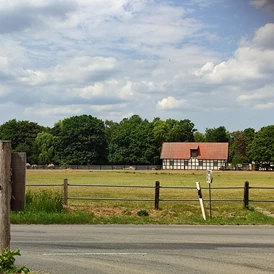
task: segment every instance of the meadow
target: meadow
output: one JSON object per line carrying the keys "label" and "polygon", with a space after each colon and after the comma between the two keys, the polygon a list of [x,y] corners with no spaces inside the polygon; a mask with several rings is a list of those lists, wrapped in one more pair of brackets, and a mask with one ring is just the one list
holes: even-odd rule
{"label": "meadow", "polygon": [[[243,207],[243,189],[245,181],[249,182],[251,187],[274,187],[274,172],[238,171],[213,171],[213,182],[211,186],[211,219],[209,215],[209,192],[205,171],[171,171],[155,170],[147,171],[125,170],[101,170],[66,170],[27,170],[27,197],[43,193],[49,192],[63,198],[63,186],[49,186],[54,184],[61,185],[66,177],[73,186],[69,186],[69,197],[115,198],[152,199],[152,201],[136,201],[102,200],[90,201],[68,199],[68,205],[63,208],[62,212],[44,212],[29,214],[22,212],[12,214],[12,222],[17,223],[100,223],[165,224],[274,224],[274,218],[260,212],[274,213],[274,202],[250,202],[249,210]],[[249,200],[274,200],[274,189],[261,189],[251,188]],[[202,217],[196,187],[197,180],[201,184],[207,217],[206,222]],[[159,211],[154,209],[154,187],[157,180],[161,183]],[[78,186],[78,185],[100,184],[127,186],[148,186],[152,188],[104,187]],[[194,187],[190,189],[170,188],[163,188],[171,186],[187,186]],[[242,200],[235,202],[229,202],[213,201],[217,199],[223,199]],[[233,187],[235,186],[243,188],[230,189],[213,189],[220,187]],[[163,201],[175,199],[183,200],[190,199],[194,201]],[[31,186],[39,184],[49,185],[45,187]],[[41,196],[37,199],[50,200]]]}

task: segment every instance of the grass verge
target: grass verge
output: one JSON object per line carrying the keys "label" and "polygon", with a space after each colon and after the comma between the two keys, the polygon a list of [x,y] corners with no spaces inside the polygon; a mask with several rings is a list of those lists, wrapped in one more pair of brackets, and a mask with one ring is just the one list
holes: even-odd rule
{"label": "grass verge", "polygon": [[169,204],[157,210],[151,209],[150,205],[144,203],[141,208],[136,206],[132,208],[132,202],[127,206],[112,203],[112,206],[103,206],[95,205],[92,207],[86,205],[63,207],[60,194],[52,191],[43,190],[43,191],[33,193],[27,192],[27,202],[25,212],[12,212],[10,221],[14,224],[204,224],[237,225],[264,224],[274,225],[274,218],[265,215],[254,210],[254,208],[249,209],[245,209],[242,205],[235,203],[232,211],[230,204],[222,204],[212,210],[212,219],[208,215],[207,220],[203,220],[199,206],[195,204]]}
{"label": "grass verge", "polygon": [[[129,171],[107,171],[43,170],[29,170],[27,174],[27,183],[26,210],[22,212],[11,212],[11,222],[15,224],[222,224],[244,225],[257,224],[274,224],[274,218],[263,214],[264,210],[274,213],[274,203],[263,203],[251,204],[249,209],[245,209],[242,202],[212,202],[212,218],[209,218],[209,203],[205,202],[207,218],[205,222],[202,217],[196,189],[187,189],[161,188],[161,199],[194,199],[194,202],[170,202],[160,201],[160,210],[154,210],[154,202],[114,201],[83,201],[69,200],[69,205],[64,207],[62,203],[63,193],[62,187],[32,187],[31,184],[62,184],[64,178],[68,178],[70,184],[76,185],[69,187],[69,197],[113,197],[150,199],[154,197],[154,188],[149,189],[135,188],[136,189],[126,188],[80,187],[76,184],[96,184],[131,185],[154,186],[155,181],[160,181],[162,186],[195,186],[195,181],[200,181],[203,188],[203,198],[208,200],[208,194],[204,171]],[[227,172],[219,171],[214,173],[213,187],[232,186],[243,186],[245,181],[249,181],[251,186],[273,186],[274,173],[268,172]],[[216,190],[212,189],[212,199],[243,199],[243,189],[234,189]],[[264,190],[250,189],[250,199],[272,199],[274,190]],[[255,205],[263,209],[262,212],[256,209]]]}

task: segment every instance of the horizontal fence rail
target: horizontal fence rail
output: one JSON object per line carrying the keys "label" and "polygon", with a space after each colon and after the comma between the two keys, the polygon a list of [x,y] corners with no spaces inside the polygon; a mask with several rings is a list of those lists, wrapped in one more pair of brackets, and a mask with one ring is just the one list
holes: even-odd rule
{"label": "horizontal fence rail", "polygon": [[84,187],[82,186],[95,187],[104,187],[108,188],[108,187],[112,188],[110,187],[119,188],[156,188],[153,186],[149,186],[127,185],[116,185],[100,184],[67,184],[70,186],[79,187],[77,186]]}
{"label": "horizontal fence rail", "polygon": [[[191,189],[195,190],[197,188],[193,186],[161,186],[159,181],[156,181],[154,186],[128,185],[121,185],[99,184],[69,184],[68,179],[64,179],[64,184],[27,184],[28,187],[62,187],[63,189],[64,204],[68,206],[68,200],[90,200],[97,201],[101,200],[106,201],[126,201],[149,202],[154,202],[154,208],[158,211],[160,202],[197,202],[199,199],[178,199],[160,198],[160,189]],[[129,188],[136,189],[134,188],[151,189],[155,189],[154,198],[119,198],[89,197],[70,197],[68,193],[69,187],[92,187],[115,188]],[[274,200],[255,200],[249,198],[249,190],[251,189],[270,190],[274,190],[274,187],[254,186],[255,187],[249,186],[249,182],[245,181],[244,186],[233,186],[215,187],[211,187],[211,190],[243,189],[243,199],[210,199],[204,199],[204,201],[209,202],[243,202],[244,207],[248,208],[250,202],[274,202]],[[207,189],[204,187],[203,191]]]}
{"label": "horizontal fence rail", "polygon": [[51,187],[49,186],[53,187],[57,186],[56,187],[58,186],[59,187],[63,187],[65,185],[63,184],[27,184],[26,186],[32,187],[30,186],[39,187],[48,187],[46,186]]}

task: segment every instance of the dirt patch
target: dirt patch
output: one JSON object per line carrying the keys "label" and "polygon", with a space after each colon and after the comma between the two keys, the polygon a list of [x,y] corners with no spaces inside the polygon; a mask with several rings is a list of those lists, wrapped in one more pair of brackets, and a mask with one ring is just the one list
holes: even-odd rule
{"label": "dirt patch", "polygon": [[[71,212],[73,212],[80,211],[89,213],[94,214],[95,217],[107,217],[118,216],[122,217],[131,216],[138,216],[137,212],[144,209],[138,208],[131,209],[124,207],[92,207],[79,206],[75,207],[66,207],[66,211]],[[159,215],[159,211],[153,210],[146,210],[149,214],[149,216],[154,217],[158,216]]]}
{"label": "dirt patch", "polygon": [[274,213],[271,212],[259,207],[255,207],[255,210],[265,215],[265,216],[272,217],[274,218]]}

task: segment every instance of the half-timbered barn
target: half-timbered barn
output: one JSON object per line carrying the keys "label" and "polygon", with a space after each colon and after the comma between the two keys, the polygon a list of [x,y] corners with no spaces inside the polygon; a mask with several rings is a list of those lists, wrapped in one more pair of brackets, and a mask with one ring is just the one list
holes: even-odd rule
{"label": "half-timbered barn", "polygon": [[194,170],[204,170],[208,169],[215,170],[219,170],[224,168],[227,166],[228,156],[228,143],[200,142],[164,142],[162,145],[161,155],[160,157],[162,160],[162,169],[171,169]]}

